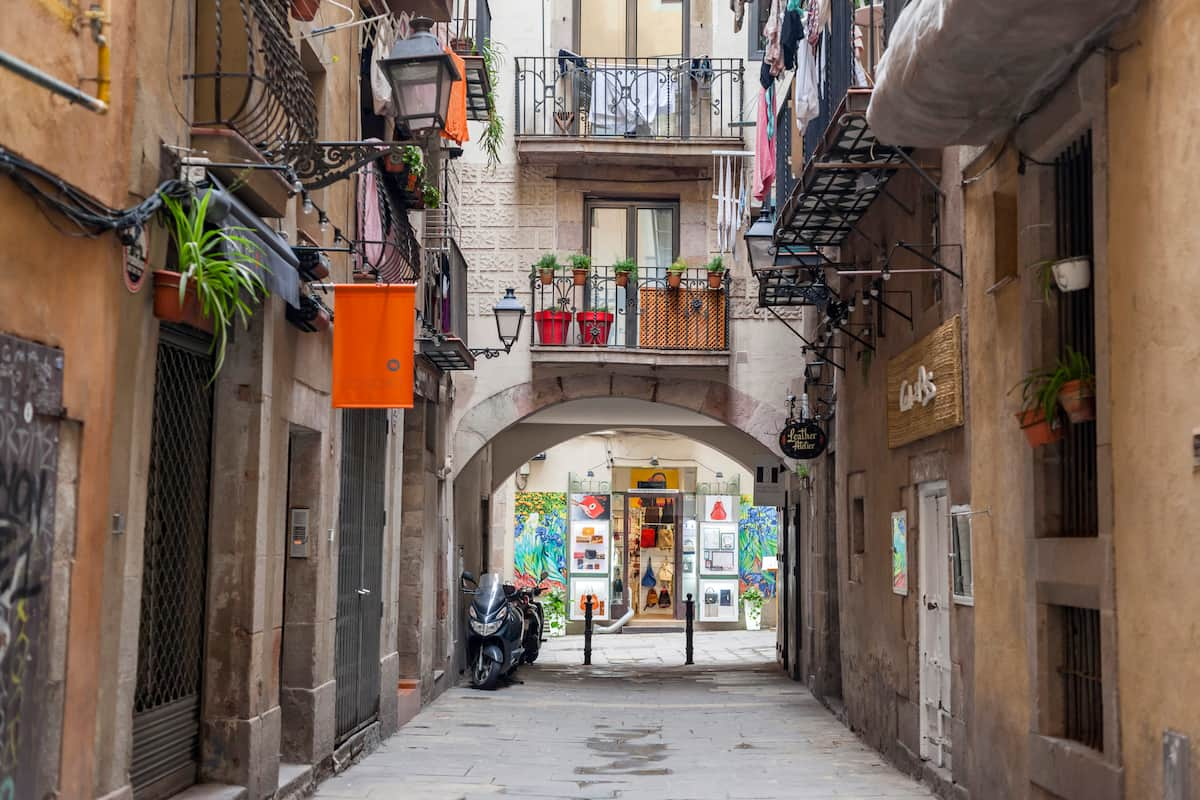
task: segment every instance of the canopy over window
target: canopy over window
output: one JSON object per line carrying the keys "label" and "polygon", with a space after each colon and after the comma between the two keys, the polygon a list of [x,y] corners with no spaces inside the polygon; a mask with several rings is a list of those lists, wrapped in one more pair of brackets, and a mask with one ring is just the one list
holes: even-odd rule
{"label": "canopy over window", "polygon": [[913,0],[898,18],[878,68],[876,85],[866,116],[882,143],[919,147],[986,144],[1012,128],[1022,114],[1033,109],[1044,92],[1058,85],[1092,44],[1101,40],[1118,20],[1134,10],[1138,0],[948,0]]}

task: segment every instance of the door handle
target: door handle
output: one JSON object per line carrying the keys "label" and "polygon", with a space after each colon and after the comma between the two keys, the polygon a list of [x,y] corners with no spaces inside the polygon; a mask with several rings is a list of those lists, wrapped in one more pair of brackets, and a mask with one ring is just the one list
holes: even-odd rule
{"label": "door handle", "polygon": [[928,611],[936,610],[940,607],[937,602],[930,601],[925,604]]}
{"label": "door handle", "polygon": [[370,590],[365,588],[360,588],[356,590],[356,594],[363,595],[370,595]]}

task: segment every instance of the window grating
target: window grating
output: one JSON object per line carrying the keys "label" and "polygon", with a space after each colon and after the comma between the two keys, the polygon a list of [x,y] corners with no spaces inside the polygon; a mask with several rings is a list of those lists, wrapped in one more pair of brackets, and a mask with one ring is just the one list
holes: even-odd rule
{"label": "window grating", "polygon": [[1098,610],[1061,606],[1063,647],[1062,664],[1059,670],[1063,683],[1064,736],[1099,751],[1103,751],[1103,717],[1100,614]]}
{"label": "window grating", "polygon": [[[1093,208],[1092,137],[1089,131],[1063,151],[1055,160],[1057,256],[1063,258],[1080,256],[1093,257]],[[1062,523],[1060,535],[1075,537],[1095,536],[1098,532],[1097,466],[1096,459],[1096,425],[1095,420],[1067,425],[1061,447],[1060,480]],[[1094,283],[1084,290],[1058,293],[1059,341],[1060,353],[1065,354],[1068,347],[1084,355],[1095,370]]]}

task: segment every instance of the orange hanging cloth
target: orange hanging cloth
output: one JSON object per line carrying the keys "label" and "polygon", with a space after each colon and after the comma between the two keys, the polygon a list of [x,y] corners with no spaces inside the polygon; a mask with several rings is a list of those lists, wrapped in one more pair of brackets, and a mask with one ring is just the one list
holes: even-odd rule
{"label": "orange hanging cloth", "polygon": [[464,60],[457,54],[447,47],[445,51],[455,63],[460,79],[453,82],[451,87],[445,128],[441,133],[441,137],[454,141],[460,145],[464,142],[469,140],[469,134],[467,122],[467,94],[466,69]]}
{"label": "orange hanging cloth", "polygon": [[336,325],[334,330],[332,404],[336,408],[412,408],[414,403],[415,284],[338,284],[335,288]]}

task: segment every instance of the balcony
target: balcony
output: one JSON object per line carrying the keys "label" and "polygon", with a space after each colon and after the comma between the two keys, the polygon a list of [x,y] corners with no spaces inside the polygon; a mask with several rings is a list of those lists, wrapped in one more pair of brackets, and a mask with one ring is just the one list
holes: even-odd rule
{"label": "balcony", "polygon": [[713,147],[741,146],[743,112],[743,60],[702,58],[586,58],[564,51],[553,57],[521,57],[516,59],[516,116],[514,128],[520,159],[532,162],[555,163],[658,164],[666,157],[671,165],[709,165]]}
{"label": "balcony", "polygon": [[620,285],[618,276],[610,266],[592,266],[583,285],[577,285],[572,274],[556,274],[548,285],[535,276],[532,287],[532,351],[534,364],[587,364],[644,366],[728,367],[729,360],[729,332],[728,273],[722,274],[716,288],[711,287],[708,273],[702,268],[691,268],[680,275],[678,288],[671,286],[665,269],[643,268],[641,274]]}
{"label": "balcony", "polygon": [[435,32],[439,39],[447,43],[464,62],[466,72],[468,119],[476,121],[487,121],[494,108],[493,88],[483,53],[485,47],[490,46],[492,16],[488,0],[455,0],[453,16],[449,22],[436,25]]}

